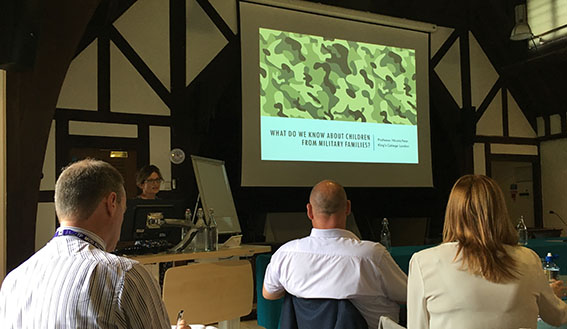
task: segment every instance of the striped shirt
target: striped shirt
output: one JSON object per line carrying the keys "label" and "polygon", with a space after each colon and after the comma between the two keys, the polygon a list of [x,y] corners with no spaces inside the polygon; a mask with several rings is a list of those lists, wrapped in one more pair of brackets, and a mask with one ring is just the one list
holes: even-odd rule
{"label": "striped shirt", "polygon": [[[73,235],[65,235],[54,238],[44,247],[17,268],[10,272],[3,282],[0,291],[0,323],[2,328],[79,328],[83,329],[98,328],[171,328],[165,307],[160,297],[159,286],[142,265],[135,261],[108,253]],[[86,234],[104,247],[104,242],[98,236],[88,231],[72,228]]]}

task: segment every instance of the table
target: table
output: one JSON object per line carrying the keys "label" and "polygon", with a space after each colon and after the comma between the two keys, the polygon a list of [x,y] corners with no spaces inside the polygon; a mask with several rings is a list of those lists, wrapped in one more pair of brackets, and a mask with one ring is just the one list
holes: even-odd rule
{"label": "table", "polygon": [[137,261],[143,264],[150,264],[181,261],[196,260],[220,260],[229,259],[235,257],[249,257],[259,253],[266,253],[271,251],[271,246],[263,245],[242,245],[233,248],[219,249],[218,251],[198,252],[177,253],[173,254],[164,253],[130,256],[129,258]]}
{"label": "table", "polygon": [[[166,253],[142,255],[128,257],[139,262],[144,265],[148,266],[152,264],[156,264],[168,262],[186,261],[209,262],[213,262],[233,259],[238,257],[249,257],[261,253],[266,253],[271,251],[271,246],[261,245],[242,245],[232,248],[220,249],[216,251],[179,253],[171,254]],[[239,318],[219,322],[219,329],[238,329],[240,326]]]}
{"label": "table", "polygon": [[[554,261],[560,268],[560,274],[567,275],[567,237],[556,237],[558,238],[529,239],[527,247],[535,251],[543,260],[549,251],[554,255],[559,256]],[[406,274],[408,273],[410,259],[413,254],[421,250],[436,246],[434,245],[424,245],[420,246],[408,246],[392,247],[390,252],[395,261]]]}
{"label": "table", "polygon": [[555,238],[535,239],[530,239],[527,246],[536,252],[543,260],[549,251],[554,255],[558,256],[554,261],[560,268],[560,274],[567,275],[567,237],[553,237]]}

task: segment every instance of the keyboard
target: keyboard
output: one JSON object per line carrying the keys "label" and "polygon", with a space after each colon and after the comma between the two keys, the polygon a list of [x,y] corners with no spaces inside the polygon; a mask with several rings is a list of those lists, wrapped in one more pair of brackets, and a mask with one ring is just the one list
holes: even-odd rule
{"label": "keyboard", "polygon": [[154,254],[164,252],[171,248],[172,244],[165,240],[140,240],[136,241],[134,245],[118,249],[116,249],[112,254],[129,256],[130,255],[135,255]]}

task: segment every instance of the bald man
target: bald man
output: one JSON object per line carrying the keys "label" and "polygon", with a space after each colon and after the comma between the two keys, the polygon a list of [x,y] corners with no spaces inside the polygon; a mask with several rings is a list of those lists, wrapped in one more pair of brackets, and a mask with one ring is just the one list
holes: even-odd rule
{"label": "bald man", "polygon": [[313,226],[310,236],[288,242],[275,252],[266,270],[262,295],[267,299],[278,299],[284,296],[286,292],[300,298],[350,299],[366,320],[369,328],[378,328],[380,316],[385,315],[397,322],[399,315],[399,303],[406,303],[407,276],[398,266],[387,251],[381,244],[369,241],[362,241],[354,234],[346,229],[346,218],[350,213],[351,205],[342,186],[335,181],[325,180],[313,186],[307,206],[307,214]]}

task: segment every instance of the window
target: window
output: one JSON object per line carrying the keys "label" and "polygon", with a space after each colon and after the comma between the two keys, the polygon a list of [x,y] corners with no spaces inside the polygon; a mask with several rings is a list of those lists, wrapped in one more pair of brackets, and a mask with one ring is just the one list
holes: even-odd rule
{"label": "window", "polygon": [[535,37],[533,43],[529,43],[530,47],[532,47],[536,44],[541,45],[560,38],[567,36],[567,0],[527,0],[527,6],[528,22]]}

